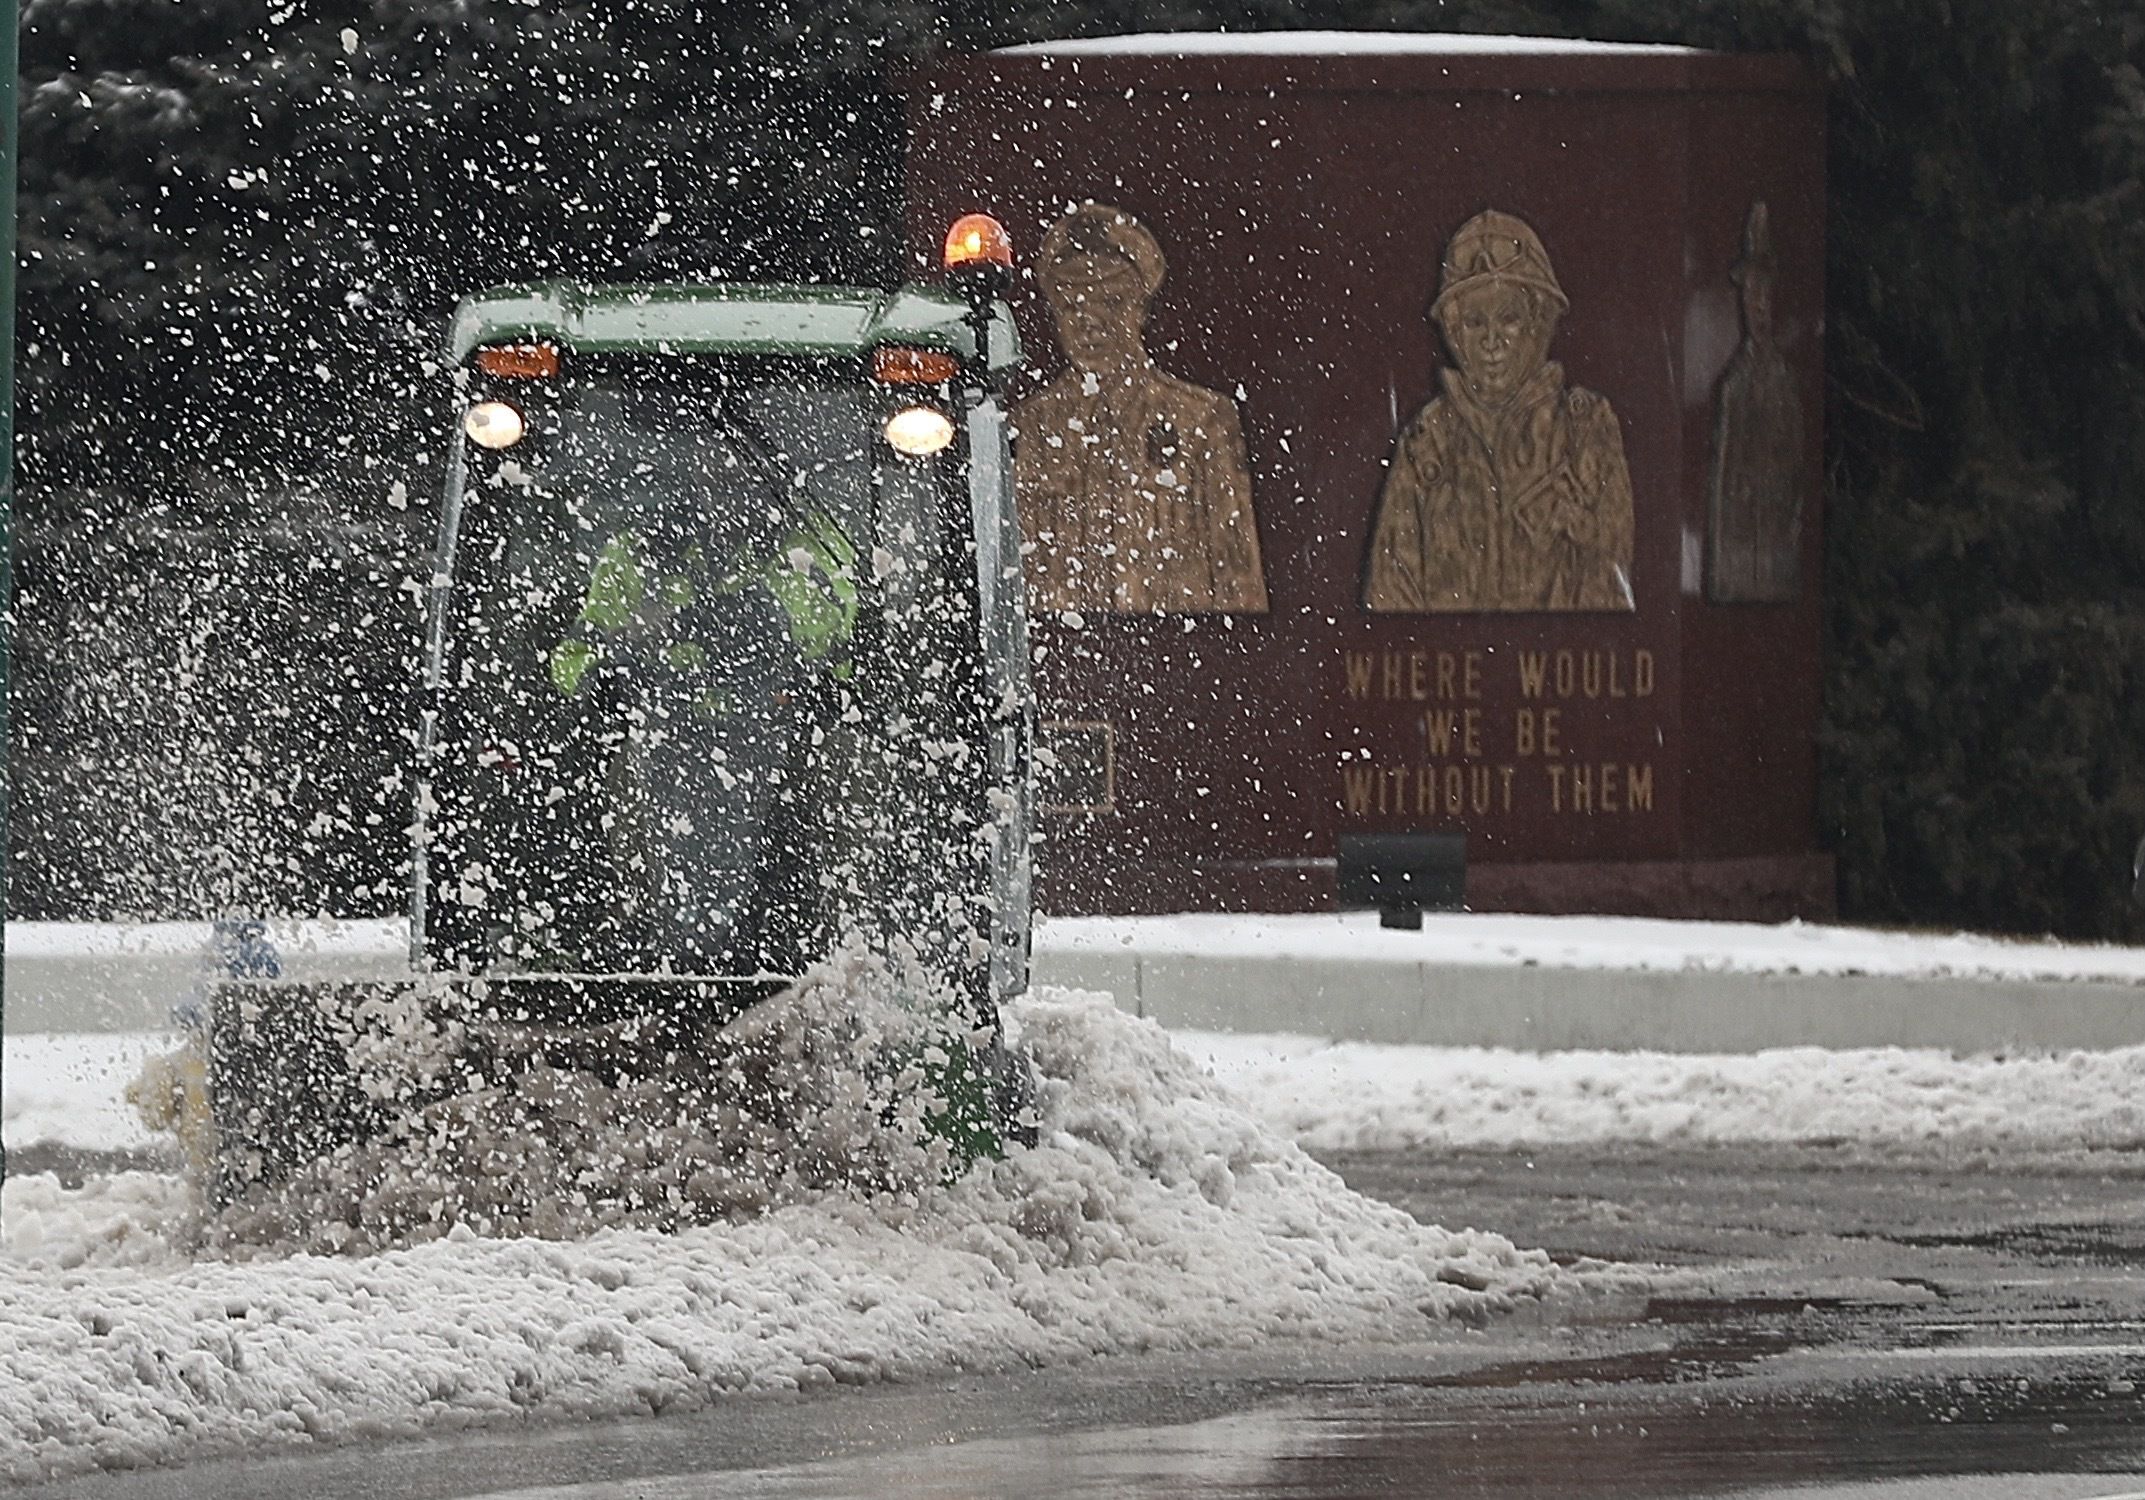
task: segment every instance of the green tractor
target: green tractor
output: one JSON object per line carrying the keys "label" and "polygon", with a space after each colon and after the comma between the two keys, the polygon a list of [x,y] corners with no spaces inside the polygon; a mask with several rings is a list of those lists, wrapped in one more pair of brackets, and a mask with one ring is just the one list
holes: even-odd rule
{"label": "green tractor", "polygon": [[996,222],[971,215],[948,237],[948,286],[877,290],[767,285],[520,285],[472,295],[456,311],[449,348],[460,410],[430,587],[416,766],[410,979],[402,984],[298,987],[240,977],[215,987],[195,1089],[215,1199],[227,1205],[388,1129],[413,1100],[382,1093],[377,1061],[415,1017],[434,1052],[411,1087],[433,1099],[540,1064],[612,1079],[679,1065],[844,942],[897,946],[929,978],[912,1000],[945,1022],[915,1078],[938,1093],[931,1118],[958,1166],[1032,1135],[1032,1079],[1004,1038],[1001,1008],[1028,983],[1032,710],[1004,378],[1020,358],[1004,293],[1011,254]]}

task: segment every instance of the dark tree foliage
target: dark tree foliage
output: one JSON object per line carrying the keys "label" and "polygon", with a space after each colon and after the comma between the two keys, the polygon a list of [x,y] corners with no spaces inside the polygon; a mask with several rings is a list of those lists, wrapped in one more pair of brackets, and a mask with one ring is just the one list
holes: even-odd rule
{"label": "dark tree foliage", "polygon": [[[2127,904],[2128,853],[2145,822],[2145,383],[2145,201],[2144,18],[2120,8],[2067,2],[1944,8],[1940,70],[1909,46],[1857,47],[1840,91],[1832,232],[1832,473],[1827,576],[1831,656],[1826,750],[1827,816],[1839,851],[1844,909],[1870,917],[2106,936],[2139,930]],[[1856,16],[1857,26],[1923,21],[1927,8],[1895,2]]]}
{"label": "dark tree foliage", "polygon": [[24,13],[22,482],[13,901],[21,914],[195,913],[206,907],[391,911],[400,906],[418,617],[410,581],[422,575],[448,412],[438,359],[447,312],[465,289],[561,274],[603,280],[673,276],[885,280],[896,253],[900,107],[883,80],[937,34],[925,7],[794,8],[735,0],[619,0],[573,5],[116,0],[29,0]]}
{"label": "dark tree foliage", "polygon": [[[80,758],[125,721],[60,733],[113,671],[77,662],[81,594],[171,585],[140,557],[162,555],[187,598],[279,589],[276,569],[208,561],[211,525],[273,535],[248,552],[341,537],[343,584],[289,589],[246,630],[211,629],[209,655],[236,681],[256,640],[287,656],[275,695],[373,728],[374,745],[335,785],[294,788],[311,834],[205,813],[274,847],[275,880],[172,887],[172,896],[392,909],[396,850],[367,816],[395,825],[400,722],[385,706],[408,676],[414,620],[392,583],[414,569],[446,413],[432,360],[453,297],[478,284],[556,274],[608,279],[678,275],[885,280],[897,272],[900,118],[889,77],[931,56],[1044,37],[1212,27],[1503,30],[1803,53],[1831,84],[1829,687],[1823,832],[1840,854],[1842,910],[1863,919],[2106,935],[2139,931],[2125,907],[2127,853],[2145,813],[2145,12],[2097,0],[1085,0],[574,0],[542,6],[486,0],[25,0],[21,403],[26,652],[24,789],[33,908],[90,912],[155,904],[154,884],[107,868],[122,853],[66,847],[85,796]],[[255,780],[290,748],[242,714],[211,738]]]}
{"label": "dark tree foliage", "polygon": [[886,275],[900,159],[899,111],[882,80],[934,31],[925,6],[775,6],[743,0],[622,0],[555,6],[450,0],[378,5],[240,0],[30,0],[24,12],[24,480],[41,496],[86,483],[120,482],[141,499],[183,499],[206,470],[348,477],[351,443],[373,446],[371,471],[433,424],[416,400],[454,298],[476,285],[557,275],[610,279],[672,275],[869,279]]}

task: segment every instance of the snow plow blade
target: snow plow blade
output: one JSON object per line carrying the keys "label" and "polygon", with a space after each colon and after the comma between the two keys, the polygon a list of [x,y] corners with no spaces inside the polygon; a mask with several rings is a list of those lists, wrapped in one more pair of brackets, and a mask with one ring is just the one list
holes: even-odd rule
{"label": "snow plow blade", "polygon": [[[487,979],[452,977],[319,985],[238,980],[210,991],[205,1074],[211,1141],[188,1154],[210,1163],[205,1186],[212,1207],[219,1211],[377,1141],[437,1127],[444,1107],[459,1096],[531,1094],[529,1124],[536,1136],[561,1078],[598,1091],[657,1082],[686,1097],[709,1086],[716,1065],[733,1074],[759,1054],[795,1049],[782,1038],[740,1042],[733,1026],[793,983],[783,978],[705,979],[662,976],[519,976]],[[1033,1080],[1028,1064],[992,1037],[986,1045],[969,1045],[964,1034],[934,1031],[888,1055],[882,1071],[907,1081],[887,1089],[888,1114],[904,1092],[930,1098],[923,1132],[945,1142],[953,1171],[1003,1155],[1008,1143],[1033,1143]],[[512,1174],[507,1160],[490,1169]]]}

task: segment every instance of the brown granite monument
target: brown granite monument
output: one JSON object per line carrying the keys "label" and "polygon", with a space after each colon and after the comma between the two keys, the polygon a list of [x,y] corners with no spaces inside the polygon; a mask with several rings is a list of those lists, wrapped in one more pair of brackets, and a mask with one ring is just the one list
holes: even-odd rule
{"label": "brown granite monument", "polygon": [[1815,831],[1820,612],[1824,117],[1821,90],[1793,59],[1475,38],[1308,34],[1287,38],[1125,38],[1045,45],[961,59],[913,80],[909,93],[909,248],[924,265],[952,215],[985,207],[1009,224],[1023,271],[1014,299],[1030,366],[1014,395],[1046,777],[1039,896],[1047,912],[1331,908],[1339,837],[1350,832],[1463,834],[1475,908],[1772,917],[1829,912],[1832,868]]}

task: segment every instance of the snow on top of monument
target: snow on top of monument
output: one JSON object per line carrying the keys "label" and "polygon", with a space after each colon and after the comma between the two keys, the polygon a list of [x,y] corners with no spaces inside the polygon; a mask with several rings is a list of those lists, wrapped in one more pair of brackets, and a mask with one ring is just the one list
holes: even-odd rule
{"label": "snow on top of monument", "polygon": [[1272,915],[1185,914],[1163,917],[1052,918],[1038,930],[1037,948],[1090,953],[1283,956],[1377,964],[1670,970],[2021,980],[2096,980],[2145,984],[2145,948],[1986,936],[1885,930],[1796,922],[1773,924],[1657,920],[1617,917],[1425,912],[1422,932],[1383,929],[1375,912]]}
{"label": "snow on top of monument", "polygon": [[1257,32],[1198,32],[1152,33],[1039,42],[998,49],[1012,55],[1067,56],[1137,55],[1142,56],[1331,56],[1694,55],[1698,49],[1664,44],[1610,42],[1538,36],[1363,31],[1281,30]]}

